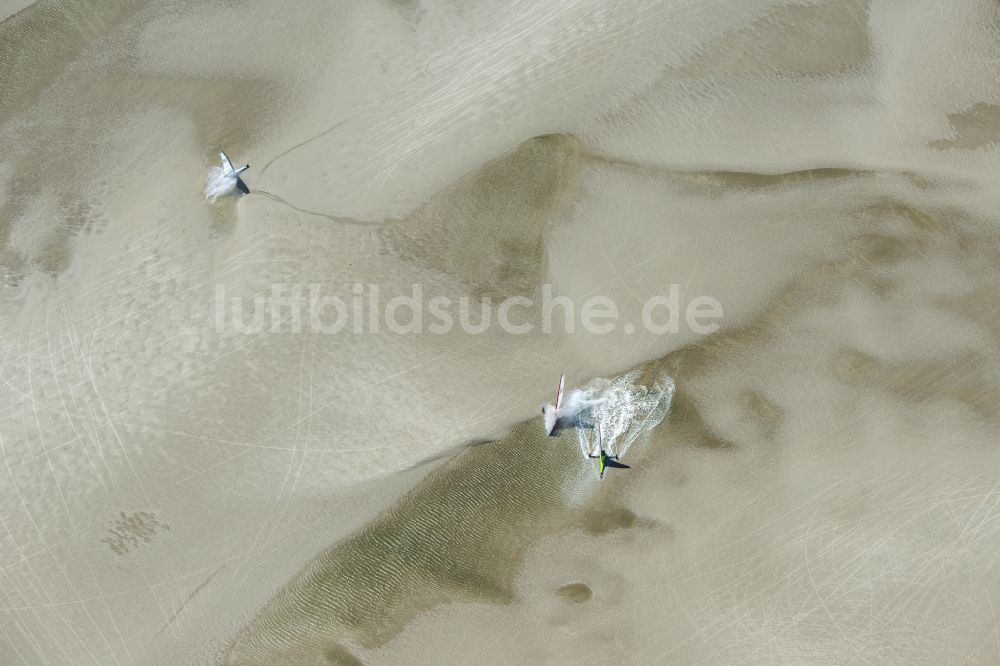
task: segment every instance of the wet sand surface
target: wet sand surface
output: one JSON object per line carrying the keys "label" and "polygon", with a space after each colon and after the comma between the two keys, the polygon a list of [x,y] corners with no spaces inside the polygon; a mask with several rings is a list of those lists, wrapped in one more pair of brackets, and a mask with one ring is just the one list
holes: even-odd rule
{"label": "wet sand surface", "polygon": [[[441,663],[997,663],[1000,523],[1000,245],[995,56],[1000,6],[989,0],[899,3],[878,0],[510,3],[427,1],[181,3],[44,1],[0,3],[0,355],[0,663],[436,664]],[[721,331],[508,333],[291,332],[218,327],[218,295],[265,295],[275,283],[312,285],[349,298],[352,284],[379,285],[383,302],[420,284],[425,295],[494,299],[540,296],[544,284],[579,304],[595,293],[610,297],[626,321],[638,322],[643,301],[679,285],[684,303],[705,294],[724,305]],[[600,481],[570,432],[547,439],[537,414],[564,369],[572,386],[630,371],[675,379],[677,391],[669,416]],[[201,188],[220,148],[250,164],[250,196],[207,203]]]}

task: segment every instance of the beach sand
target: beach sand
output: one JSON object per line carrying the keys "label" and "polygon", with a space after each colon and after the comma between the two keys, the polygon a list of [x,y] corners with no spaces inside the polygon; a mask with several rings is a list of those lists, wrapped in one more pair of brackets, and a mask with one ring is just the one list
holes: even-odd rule
{"label": "beach sand", "polygon": [[[0,658],[0,663],[49,663],[994,663],[1000,660],[998,525],[1000,334],[996,42],[996,2],[777,1],[491,3],[414,0],[232,4],[44,1],[0,3]],[[597,293],[614,301],[623,321],[638,322],[644,301],[678,286],[682,307],[699,295],[715,298],[725,310],[719,332],[563,331],[398,334],[388,330],[294,331],[287,316],[266,320],[278,329],[241,333],[229,308],[233,296],[267,295],[276,283],[350,297],[377,284],[382,302],[413,291],[459,299],[539,298],[546,286],[578,305]],[[678,391],[669,416],[600,481],[570,432],[545,438],[538,413],[564,370],[571,387],[631,371],[674,377]],[[206,202],[202,188],[220,149],[249,164],[250,196]]]}

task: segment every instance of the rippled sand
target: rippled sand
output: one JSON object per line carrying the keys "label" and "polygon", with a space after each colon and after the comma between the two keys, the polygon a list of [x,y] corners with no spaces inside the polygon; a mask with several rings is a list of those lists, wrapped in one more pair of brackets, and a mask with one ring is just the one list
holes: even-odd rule
{"label": "rippled sand", "polygon": [[[0,663],[994,663],[1000,660],[998,521],[1000,331],[996,50],[996,2],[783,1],[465,2],[411,0],[275,3],[15,2],[0,7],[0,303]],[[604,293],[634,322],[645,299],[678,283],[686,299],[709,294],[724,306],[723,329],[710,336],[645,332],[448,335],[240,333],[215,327],[216,287],[250,297],[279,281],[341,290],[355,282],[380,285],[385,299],[421,284],[428,295],[537,298],[544,283],[577,301]],[[599,483],[571,433],[544,439],[537,413],[564,369],[573,385],[634,370],[675,379],[677,391],[670,416]],[[207,204],[201,190],[218,149],[249,163],[250,197]]]}

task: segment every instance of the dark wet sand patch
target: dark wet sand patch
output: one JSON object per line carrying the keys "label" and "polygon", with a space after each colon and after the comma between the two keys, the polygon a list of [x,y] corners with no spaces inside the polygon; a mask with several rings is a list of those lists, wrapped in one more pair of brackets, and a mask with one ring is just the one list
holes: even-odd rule
{"label": "dark wet sand patch", "polygon": [[585,603],[590,601],[593,597],[593,590],[587,585],[581,582],[577,582],[564,585],[557,589],[557,594],[564,599],[574,603]]}
{"label": "dark wet sand patch", "polygon": [[364,666],[364,662],[344,647],[339,645],[333,645],[325,651],[323,655],[327,663],[331,666]]}
{"label": "dark wet sand patch", "polygon": [[586,513],[582,521],[583,528],[589,533],[595,535],[600,535],[611,531],[630,528],[635,526],[640,519],[632,510],[622,507],[608,509],[596,508]]}
{"label": "dark wet sand patch", "polygon": [[506,154],[494,159],[434,196],[425,206],[405,219],[387,223],[382,234],[387,246],[402,258],[446,273],[470,286],[476,299],[488,296],[500,300],[515,295],[532,294],[538,289],[545,274],[545,226],[567,215],[572,198],[577,189],[583,162],[582,147],[576,138],[566,135],[545,135],[528,140]]}
{"label": "dark wet sand patch", "polygon": [[707,424],[695,399],[684,391],[682,387],[678,386],[669,418],[672,430],[682,434],[682,440],[685,445],[714,450],[731,451],[738,448],[736,443],[717,434]]}
{"label": "dark wet sand patch", "polygon": [[369,648],[384,644],[417,614],[439,603],[459,601],[486,601],[505,604],[515,599],[514,579],[528,546],[542,536],[569,524],[574,515],[563,499],[562,487],[589,479],[592,471],[580,457],[574,441],[545,437],[540,423],[536,419],[516,427],[506,439],[467,449],[434,472],[394,506],[355,535],[321,555],[294,579],[235,640],[227,655],[227,663],[298,663],[328,651],[334,644],[346,639]]}
{"label": "dark wet sand patch", "polygon": [[981,355],[969,352],[959,353],[947,358],[922,361],[892,362],[882,361],[870,354],[856,349],[842,349],[833,356],[830,367],[835,377],[859,392],[864,391],[880,392],[906,402],[919,404],[947,400],[963,405],[984,420],[995,420],[998,415],[996,396],[1000,391],[1000,387],[990,373],[987,359]]}
{"label": "dark wet sand patch", "polygon": [[760,423],[768,433],[773,434],[783,416],[783,411],[778,405],[766,397],[764,393],[759,389],[748,387],[742,392],[741,397],[743,405],[756,421]]}
{"label": "dark wet sand patch", "polygon": [[952,149],[973,150],[993,145],[1000,142],[1000,105],[979,102],[966,110],[960,112],[949,114],[948,118],[955,133],[954,138],[932,140],[927,144],[931,147],[939,149]]}

